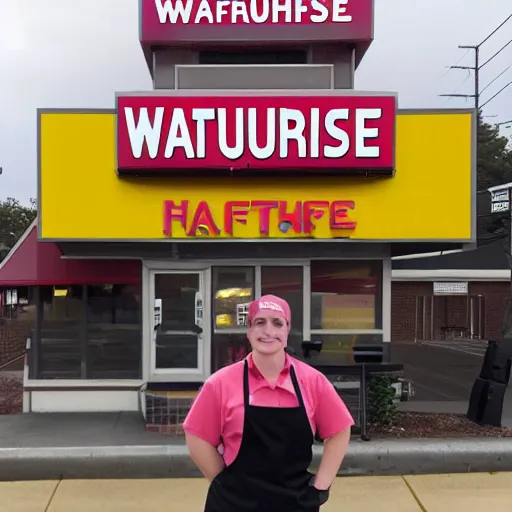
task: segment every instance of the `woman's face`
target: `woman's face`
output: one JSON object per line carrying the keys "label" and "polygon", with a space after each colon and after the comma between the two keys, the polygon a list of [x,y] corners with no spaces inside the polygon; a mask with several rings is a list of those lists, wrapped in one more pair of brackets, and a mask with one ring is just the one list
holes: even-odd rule
{"label": "woman's face", "polygon": [[287,323],[285,318],[275,311],[271,310],[260,310],[254,318],[251,325],[248,329],[247,333],[247,337],[252,347],[253,351],[266,355],[271,355],[280,351],[284,350],[287,344],[290,327]]}

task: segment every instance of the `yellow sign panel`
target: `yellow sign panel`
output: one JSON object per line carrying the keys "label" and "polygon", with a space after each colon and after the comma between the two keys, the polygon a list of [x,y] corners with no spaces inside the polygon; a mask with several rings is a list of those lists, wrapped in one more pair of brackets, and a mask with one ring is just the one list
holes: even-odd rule
{"label": "yellow sign panel", "polygon": [[290,238],[312,238],[319,239],[348,238],[356,240],[381,241],[470,241],[474,235],[473,230],[474,116],[466,111],[440,113],[416,111],[397,114],[396,175],[390,178],[368,178],[312,176],[306,177],[227,177],[119,178],[116,173],[115,113],[42,112],[40,120],[40,189],[39,194],[40,238],[51,240],[151,240],[205,238],[277,239]]}

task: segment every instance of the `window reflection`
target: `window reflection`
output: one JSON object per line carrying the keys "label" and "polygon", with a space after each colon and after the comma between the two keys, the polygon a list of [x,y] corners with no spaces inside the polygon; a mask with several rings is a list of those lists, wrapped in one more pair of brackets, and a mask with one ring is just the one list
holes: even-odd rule
{"label": "window reflection", "polygon": [[347,334],[343,335],[337,334],[315,334],[311,336],[313,340],[322,342],[322,349],[320,353],[312,352],[308,361],[316,365],[352,365],[359,362],[359,359],[362,355],[367,363],[372,354],[378,354],[381,359],[382,338],[382,334]]}
{"label": "window reflection", "polygon": [[254,267],[215,267],[213,270],[213,318],[214,330],[221,329],[245,328],[246,324],[247,309],[254,296]]}
{"label": "window reflection", "polygon": [[301,345],[303,338],[303,266],[290,267],[286,266],[277,267],[265,266],[261,268],[261,291],[262,295],[271,294],[276,295],[287,301],[290,307],[292,316],[291,329],[288,341],[289,346],[295,350],[296,355],[300,357],[301,351]]}
{"label": "window reflection", "polygon": [[40,290],[43,312],[41,323],[39,357],[39,373],[35,378],[48,379],[80,379],[82,375],[82,340],[84,333],[84,315],[85,315],[83,286],[78,285],[66,287],[41,286]]}
{"label": "window reflection", "polygon": [[380,303],[381,261],[348,261],[340,260],[338,261],[312,261],[311,266],[311,329],[375,329],[381,327]]}
{"label": "window reflection", "polygon": [[87,378],[95,379],[136,378],[140,375],[141,345],[141,285],[103,284],[87,286]]}
{"label": "window reflection", "polygon": [[155,299],[162,299],[162,305],[160,331],[175,330],[184,331],[191,330],[195,324],[195,304],[196,294],[200,289],[199,273],[164,273],[155,275]]}
{"label": "window reflection", "polygon": [[[44,286],[39,287],[42,313],[41,326],[38,341],[38,357],[37,372],[30,377],[41,379],[131,379],[140,378],[141,372],[142,339],[141,332],[141,285],[115,284],[98,284],[100,285]],[[36,354],[31,350],[31,358]]]}
{"label": "window reflection", "polygon": [[234,334],[225,334],[219,333],[213,336],[215,341],[212,347],[212,371],[214,372],[224,367],[244,359],[250,351],[250,345],[245,334],[246,333]]}

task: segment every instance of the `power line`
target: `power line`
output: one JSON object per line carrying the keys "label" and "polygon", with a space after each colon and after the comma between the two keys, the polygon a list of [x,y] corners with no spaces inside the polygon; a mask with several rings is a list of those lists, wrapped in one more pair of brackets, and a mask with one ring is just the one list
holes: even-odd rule
{"label": "power line", "polygon": [[480,70],[481,69],[487,64],[491,61],[498,55],[507,47],[512,43],[512,39],[509,41],[503,46],[490,58],[480,66]]}
{"label": "power line", "polygon": [[483,40],[478,46],[480,46],[482,45],[494,35],[506,22],[512,18],[512,14],[510,14],[500,25]]}
{"label": "power line", "polygon": [[510,66],[509,66],[499,74],[490,82],[482,89],[481,88],[480,94],[481,94],[498,79],[510,69]]}
{"label": "power line", "polygon": [[[512,18],[512,13],[506,19],[502,21],[500,25],[493,30],[480,44],[471,46],[467,45],[459,45],[460,50],[461,49],[474,50],[475,54],[474,66],[465,66],[453,65],[448,69],[462,69],[474,72],[474,94],[469,95],[457,94],[454,93],[450,94],[442,94],[438,96],[451,98],[452,97],[457,97],[474,98],[475,104],[475,108],[478,112],[480,109],[480,97],[481,93],[480,88],[480,69],[492,60],[512,42],[512,40],[507,43],[482,65],[480,65],[480,47],[485,43],[502,27]],[[496,94],[495,96],[486,102],[486,104],[497,96]],[[509,83],[503,90],[510,85]],[[502,92],[501,90],[498,94]]]}
{"label": "power line", "polygon": [[[447,68],[444,74],[439,77],[439,80],[443,79],[451,70],[452,68],[451,66],[447,66]],[[468,49],[464,55],[454,64],[457,65],[468,55],[468,54],[470,50]]]}
{"label": "power line", "polygon": [[481,107],[482,108],[486,106],[486,105],[500,94],[511,85],[512,85],[512,81],[507,84],[499,91],[484,103]]}
{"label": "power line", "polygon": [[474,50],[475,52],[475,66],[460,66],[456,65],[450,66],[450,69],[462,69],[470,71],[474,71],[475,83],[474,87],[475,93],[470,95],[458,94],[453,93],[449,94],[442,94],[438,96],[450,98],[456,97],[475,98],[475,108],[479,110],[479,52],[479,46],[465,46],[459,45],[459,48],[463,49]]}
{"label": "power line", "polygon": [[[447,95],[449,96],[444,103],[445,104],[452,98],[454,93],[457,93],[460,89],[467,81],[470,78],[471,74],[469,70],[468,69],[467,75],[465,78],[453,92],[452,95]],[[463,95],[464,98],[467,95]],[[443,96],[445,95],[440,95]]]}

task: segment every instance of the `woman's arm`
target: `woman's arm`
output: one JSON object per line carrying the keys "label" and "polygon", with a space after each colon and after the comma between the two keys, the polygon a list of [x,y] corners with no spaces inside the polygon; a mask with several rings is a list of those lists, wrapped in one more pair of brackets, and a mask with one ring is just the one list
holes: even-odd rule
{"label": "woman's arm", "polygon": [[335,479],[346,453],[350,439],[351,427],[349,427],[324,441],[324,449],[322,459],[314,480],[314,487],[320,490],[325,490],[329,489]]}
{"label": "woman's arm", "polygon": [[225,464],[222,456],[221,456],[216,448],[206,441],[192,434],[188,434],[186,437],[186,441],[188,446],[190,457],[197,466],[205,478],[210,482],[223,470]]}
{"label": "woman's arm", "polygon": [[221,442],[222,430],[222,402],[220,394],[219,384],[215,378],[210,377],[203,385],[198,395],[195,399],[183,425],[190,456],[201,472],[210,482],[224,469],[224,461],[217,449]]}
{"label": "woman's arm", "polygon": [[324,375],[319,374],[316,385],[315,414],[315,420],[319,436],[324,440],[324,452],[313,485],[320,490],[326,490],[331,486],[341,466],[349,444],[352,426],[354,421],[348,409],[332,384]]}

